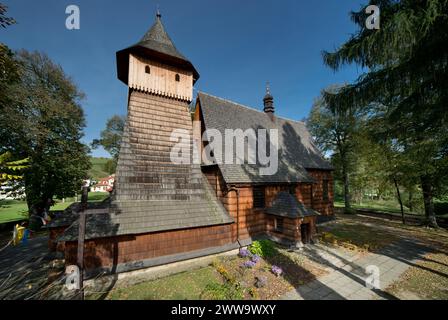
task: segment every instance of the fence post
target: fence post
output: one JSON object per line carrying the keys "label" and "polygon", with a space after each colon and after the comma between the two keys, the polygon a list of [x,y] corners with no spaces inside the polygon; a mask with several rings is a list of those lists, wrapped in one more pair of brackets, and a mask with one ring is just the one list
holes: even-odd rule
{"label": "fence post", "polygon": [[81,210],[79,216],[79,224],[77,256],[77,263],[79,270],[79,299],[84,301],[83,275],[84,277],[84,245],[86,225],[86,212],[88,196],[88,187],[84,185],[82,189],[81,202]]}

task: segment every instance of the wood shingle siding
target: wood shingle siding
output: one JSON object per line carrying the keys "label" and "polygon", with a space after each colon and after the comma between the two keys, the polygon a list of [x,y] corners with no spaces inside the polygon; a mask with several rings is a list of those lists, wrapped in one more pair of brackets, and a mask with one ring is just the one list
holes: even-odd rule
{"label": "wood shingle siding", "polygon": [[[94,269],[102,267],[110,267],[114,265],[132,263],[137,265],[141,261],[171,255],[213,247],[219,247],[234,243],[237,240],[231,236],[230,225],[224,225],[222,226],[215,226],[171,231],[159,232],[135,235],[126,235],[109,238],[99,238],[86,241],[84,254],[85,254],[84,264],[87,269]],[[66,242],[65,258],[69,264],[76,264],[77,242]]]}
{"label": "wood shingle siding", "polygon": [[314,144],[304,122],[291,120],[267,114],[263,112],[237,103],[201,92],[199,92],[196,107],[195,120],[203,122],[203,129],[217,129],[224,138],[226,129],[254,130],[257,134],[259,129],[272,130],[276,130],[278,134],[278,168],[270,175],[260,175],[260,164],[230,164],[222,163],[218,164],[225,181],[230,184],[239,183],[265,184],[298,183],[312,182],[312,177],[308,174],[307,169],[332,170],[331,164],[325,160],[320,152]]}
{"label": "wood shingle siding", "polygon": [[[213,189],[208,183],[198,164],[175,164],[170,158],[170,151],[177,142],[170,139],[172,131],[181,126],[192,135],[192,124],[187,102],[153,95],[148,93],[130,90],[129,96],[128,121],[126,125],[118,162],[115,188],[108,214],[100,216],[89,216],[87,220],[87,239],[132,234],[137,234],[232,223],[233,221],[215,195]],[[77,236],[77,224],[69,228],[62,238],[67,240]],[[159,110],[157,116],[151,117],[153,106],[157,106]],[[191,153],[192,142],[185,145]]]}
{"label": "wood shingle siding", "polygon": [[[153,60],[147,59],[130,54],[129,59],[129,67],[128,86],[133,89],[154,94],[186,101],[192,101],[193,72],[187,71],[161,63]],[[151,71],[149,74],[145,71],[147,66]],[[177,81],[177,77],[179,77],[179,81]]]}
{"label": "wood shingle siding", "polygon": [[[315,179],[315,183],[313,183],[312,188],[312,206],[315,210],[324,215],[330,215],[334,214],[334,184],[332,172],[327,170],[308,170],[309,174]],[[324,181],[328,181],[328,199],[324,199],[323,191],[323,187]]]}

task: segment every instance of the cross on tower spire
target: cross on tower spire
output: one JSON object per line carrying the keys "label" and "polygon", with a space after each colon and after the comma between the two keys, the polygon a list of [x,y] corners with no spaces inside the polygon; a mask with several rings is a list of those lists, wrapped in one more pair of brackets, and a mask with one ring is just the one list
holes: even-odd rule
{"label": "cross on tower spire", "polygon": [[273,97],[271,94],[270,90],[270,86],[269,82],[267,82],[266,87],[266,94],[263,99],[264,107],[264,112],[270,115],[273,115],[274,113]]}

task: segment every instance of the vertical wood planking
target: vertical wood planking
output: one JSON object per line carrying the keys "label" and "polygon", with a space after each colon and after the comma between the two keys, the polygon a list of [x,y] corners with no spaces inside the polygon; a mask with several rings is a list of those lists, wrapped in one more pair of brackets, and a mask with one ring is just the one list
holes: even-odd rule
{"label": "vertical wood planking", "polygon": [[[129,62],[129,87],[135,89],[185,101],[192,101],[192,91],[193,75],[191,71],[187,71],[182,69],[170,66],[154,61],[137,57],[131,54],[130,53]],[[180,83],[175,80],[175,74],[180,74]],[[145,67],[150,66],[150,74],[145,73]]]}

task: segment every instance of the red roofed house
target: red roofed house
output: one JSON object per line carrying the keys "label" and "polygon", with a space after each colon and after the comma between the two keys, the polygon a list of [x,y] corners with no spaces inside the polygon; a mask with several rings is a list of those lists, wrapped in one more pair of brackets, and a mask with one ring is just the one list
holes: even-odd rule
{"label": "red roofed house", "polygon": [[115,174],[113,174],[109,176],[104,178],[101,178],[100,181],[91,188],[91,192],[110,192],[112,191],[115,180]]}

